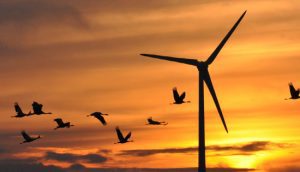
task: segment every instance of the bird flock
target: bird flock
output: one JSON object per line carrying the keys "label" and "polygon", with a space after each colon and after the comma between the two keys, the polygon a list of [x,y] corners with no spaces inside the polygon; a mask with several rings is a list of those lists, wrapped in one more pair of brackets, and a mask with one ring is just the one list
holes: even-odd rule
{"label": "bird flock", "polygon": [[[42,111],[43,105],[35,101],[32,104],[32,108],[33,112],[29,111],[28,113],[24,113],[21,108],[19,104],[17,103],[14,104],[16,115],[11,117],[19,118],[28,117],[33,115],[37,115],[52,114],[51,112],[46,112]],[[179,95],[178,91],[176,87],[174,87],[173,90],[173,96],[174,102],[171,104],[177,104],[190,103],[190,101],[185,101],[186,92],[184,92]],[[131,136],[131,132],[130,132],[124,137],[118,125],[115,129],[119,141],[114,144],[120,143],[123,144],[129,142],[133,142],[133,140],[129,140]],[[103,126],[107,125],[107,123],[104,117],[109,115],[99,112],[94,112],[89,115],[86,116],[88,117],[92,116],[100,121]],[[293,99],[298,99],[300,98],[299,93],[300,93],[300,89],[295,89],[295,88],[292,83],[289,83],[289,88],[291,97],[284,100]],[[57,123],[57,127],[53,129],[55,130],[61,128],[69,128],[75,126],[68,122],[64,122],[61,118],[57,118],[53,120]],[[21,133],[24,139],[25,140],[19,144],[21,144],[31,142],[41,138],[41,136],[39,135],[35,137],[30,136],[25,130],[21,131]],[[153,117],[149,117],[147,120],[148,123],[145,125],[167,125],[168,123],[164,121],[156,121],[151,118]]]}
{"label": "bird flock", "polygon": [[[32,104],[32,108],[33,112],[29,111],[28,113],[24,113],[21,108],[19,104],[17,103],[14,104],[16,115],[11,117],[19,118],[28,117],[33,115],[37,115],[52,114],[51,112],[46,112],[42,111],[43,105],[35,101]],[[190,101],[186,101],[184,100],[186,96],[186,92],[184,92],[179,95],[178,91],[176,87],[174,87],[173,90],[173,96],[174,102],[171,104],[177,104],[190,103]],[[120,143],[123,144],[129,142],[133,142],[133,140],[129,140],[131,136],[131,132],[130,132],[124,137],[119,127],[118,126],[115,128],[117,135],[119,141],[114,144]],[[100,121],[103,126],[107,125],[107,123],[104,117],[109,115],[99,112],[94,112],[89,115],[86,116],[88,117],[92,116]],[[291,97],[284,100],[293,99],[298,99],[300,98],[299,93],[300,93],[300,89],[295,89],[295,88],[292,83],[289,83],[289,88]],[[24,131],[24,130],[20,132],[24,139],[25,140],[19,144],[21,144],[31,142],[41,138],[41,136],[40,135],[33,137]],[[57,118],[53,120],[57,123],[57,127],[53,129],[55,130],[61,128],[69,128],[75,126],[68,122],[64,122],[61,118]],[[147,120],[148,123],[145,125],[167,125],[168,123],[164,121],[156,121],[151,118],[153,117],[149,117]]]}
{"label": "bird flock", "polygon": [[[28,116],[37,115],[52,114],[52,112],[44,112],[42,108],[43,108],[43,105],[35,101],[32,104],[32,108],[33,112],[29,111],[28,113],[24,113],[18,103],[15,103],[14,106],[16,113],[16,115],[11,117],[17,118],[30,117]],[[179,94],[176,87],[174,87],[173,90],[173,96],[174,102],[171,104],[175,104],[177,105],[185,103],[190,103],[190,101],[185,101],[186,94],[187,93],[183,92],[179,95]],[[120,143],[123,144],[129,142],[133,142],[133,140],[129,140],[131,136],[131,132],[130,132],[124,137],[118,125],[115,129],[117,136],[119,141],[114,144],[116,144]],[[87,114],[87,118],[91,116],[99,120],[102,125],[106,127],[107,123],[104,117],[109,115],[101,112],[94,112],[88,115]],[[62,118],[55,118],[54,120],[57,124],[56,128],[53,129],[56,130],[62,128],[69,128],[75,126],[69,122],[64,122]],[[19,144],[21,144],[35,141],[36,140],[41,138],[41,136],[39,135],[34,137],[29,135],[25,130],[24,130],[20,132],[24,139],[25,140]],[[148,123],[145,125],[167,125],[168,123],[164,121],[156,121],[151,118],[153,117],[149,117],[147,120]]]}

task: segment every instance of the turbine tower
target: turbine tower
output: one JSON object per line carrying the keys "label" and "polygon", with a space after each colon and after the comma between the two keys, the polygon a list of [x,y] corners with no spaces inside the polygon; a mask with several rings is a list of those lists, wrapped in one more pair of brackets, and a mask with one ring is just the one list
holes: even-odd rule
{"label": "turbine tower", "polygon": [[206,61],[198,61],[197,59],[177,58],[178,57],[163,56],[151,54],[142,54],[140,55],[159,59],[182,63],[194,66],[196,66],[198,70],[199,74],[199,126],[198,130],[199,134],[198,141],[199,142],[198,149],[199,153],[198,154],[198,172],[205,172],[206,170],[205,155],[205,136],[204,113],[204,82],[205,82],[210,92],[215,104],[220,117],[222,121],[224,127],[227,133],[228,133],[228,131],[224,117],[216,95],[208,70],[209,65],[213,62],[225,44],[237,27],[243,18],[247,11],[245,11],[231,29],[213,52],[208,58]]}

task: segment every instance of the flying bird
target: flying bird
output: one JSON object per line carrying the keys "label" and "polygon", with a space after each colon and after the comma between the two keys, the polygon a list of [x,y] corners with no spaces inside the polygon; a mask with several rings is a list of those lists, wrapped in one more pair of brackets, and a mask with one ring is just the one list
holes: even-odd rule
{"label": "flying bird", "polygon": [[163,122],[153,120],[151,116],[150,118],[147,119],[148,123],[148,124],[145,125],[167,125],[168,123],[164,121],[161,121]]}
{"label": "flying bird", "polygon": [[184,91],[180,96],[179,94],[176,87],[174,87],[173,90],[173,97],[175,101],[173,104],[179,104],[186,103],[190,103],[190,101],[184,101],[186,94]]}
{"label": "flying bird", "polygon": [[14,105],[16,113],[16,115],[11,117],[21,118],[27,116],[32,115],[31,111],[30,110],[28,114],[23,113],[22,109],[21,108],[18,104],[19,103],[15,103]]}
{"label": "flying bird", "polygon": [[65,124],[61,118],[57,118],[53,120],[59,125],[55,128],[54,127],[55,130],[59,128],[71,128],[69,127],[73,126],[75,125],[71,125],[70,122],[65,122]]}
{"label": "flying bird", "polygon": [[[158,55],[154,54],[140,54],[144,56],[164,60],[190,65],[195,67],[198,69],[199,77],[199,86],[198,84],[199,94],[199,117],[198,115],[199,120],[198,131],[199,131],[198,144],[198,171],[204,172],[206,171],[205,150],[205,144],[204,111],[204,83],[205,83],[213,99],[220,117],[222,121],[224,128],[228,134],[228,131],[224,117],[213,86],[209,72],[208,68],[213,62],[216,58],[232,34],[241,22],[247,11],[244,12],[222,40],[206,61],[200,61],[196,59],[175,57]],[[185,96],[183,93],[180,97],[176,89],[173,89],[174,98],[175,100],[175,104],[181,104]]]}
{"label": "flying bird", "polygon": [[44,114],[53,114],[50,112],[43,112],[42,109],[43,105],[39,103],[34,101],[32,104],[33,112],[33,114],[39,115]]}
{"label": "flying bird", "polygon": [[291,97],[288,99],[296,99],[300,98],[299,96],[300,90],[300,89],[298,89],[296,90],[291,82],[290,84],[289,82],[289,86]]}
{"label": "flying bird", "polygon": [[22,131],[21,133],[24,139],[24,141],[19,144],[21,144],[31,142],[33,141],[41,138],[39,134],[37,137],[32,137],[28,135],[25,131]]}
{"label": "flying bird", "polygon": [[86,116],[92,116],[98,119],[103,125],[107,125],[107,124],[103,116],[104,115],[108,116],[108,114],[104,114],[100,112],[94,112],[89,115]]}
{"label": "flying bird", "polygon": [[118,135],[119,142],[115,143],[116,144],[120,143],[123,144],[128,142],[134,142],[132,140],[130,141],[129,138],[131,137],[131,133],[130,131],[124,139],[124,137],[122,133],[119,128],[120,127],[116,127],[117,137]]}

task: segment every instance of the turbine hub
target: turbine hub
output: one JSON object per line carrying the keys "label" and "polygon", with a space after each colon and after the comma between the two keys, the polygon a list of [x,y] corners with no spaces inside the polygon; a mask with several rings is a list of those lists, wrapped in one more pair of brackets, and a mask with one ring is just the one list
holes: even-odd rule
{"label": "turbine hub", "polygon": [[207,63],[203,62],[204,61],[199,61],[197,65],[198,70],[201,71],[202,71],[208,68],[208,67]]}

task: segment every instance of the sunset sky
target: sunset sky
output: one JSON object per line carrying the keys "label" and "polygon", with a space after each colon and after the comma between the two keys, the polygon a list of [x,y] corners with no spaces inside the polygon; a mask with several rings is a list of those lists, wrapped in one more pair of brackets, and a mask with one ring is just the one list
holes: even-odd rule
{"label": "sunset sky", "polygon": [[[187,171],[197,167],[198,123],[198,73],[195,67],[140,56],[141,53],[148,53],[206,60],[243,12],[247,10],[245,17],[209,69],[216,92],[229,130],[228,135],[224,129],[210,94],[205,87],[205,108],[207,167],[211,169],[228,171],[283,172],[300,171],[300,100],[283,100],[290,97],[288,83],[292,82],[296,88],[300,88],[300,0],[230,0],[226,1],[218,0],[109,0],[105,1],[89,0],[56,0],[10,0],[0,2],[0,99],[0,111],[2,115],[0,122],[0,170],[21,168],[26,172],[36,168],[41,171],[68,172],[105,169],[110,172],[117,168],[132,169],[158,168],[163,169],[180,168]],[[15,115],[13,103],[18,102],[24,112],[29,112],[33,100],[42,103],[46,112],[51,111],[52,115],[32,116],[18,119],[10,117]],[[134,142],[123,144],[115,144],[117,137],[114,129],[118,125],[124,133],[131,131]],[[186,91],[186,98],[192,102],[180,105],[169,105],[173,102],[172,89],[175,85],[180,92]],[[97,119],[85,116],[96,111],[108,113],[107,126],[102,126]],[[19,145],[24,140],[19,133],[24,129],[30,134],[43,136],[35,142]],[[57,126],[53,119],[60,117],[76,126],[69,129],[52,130]],[[156,120],[169,122],[168,126],[153,126],[145,125],[149,116]]]}

